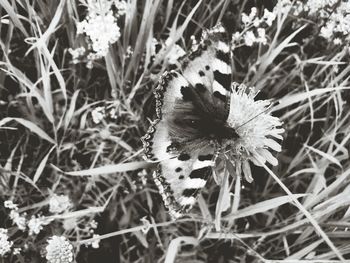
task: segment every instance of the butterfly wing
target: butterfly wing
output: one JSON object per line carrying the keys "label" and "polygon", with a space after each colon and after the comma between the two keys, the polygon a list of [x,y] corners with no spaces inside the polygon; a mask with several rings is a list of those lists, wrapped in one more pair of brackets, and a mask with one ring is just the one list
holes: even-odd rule
{"label": "butterfly wing", "polygon": [[158,169],[154,174],[154,179],[166,206],[167,207],[172,218],[177,218],[190,209],[195,203],[198,194],[205,185],[208,178],[212,172],[212,167],[214,163],[213,158],[213,149],[209,149],[204,152],[181,153],[178,157],[160,162]]}
{"label": "butterfly wing", "polygon": [[[229,46],[221,40],[225,30],[220,26],[203,34],[202,40],[197,50],[191,53],[184,62],[181,73],[174,71],[166,72],[161,78],[158,86],[155,91],[157,119],[151,125],[147,133],[142,139],[146,156],[148,160],[160,162],[157,170],[154,174],[154,178],[165,203],[174,219],[192,207],[201,188],[203,188],[212,170],[214,149],[211,145],[205,142],[195,147],[179,150],[178,141],[170,124],[175,117],[183,118],[175,110],[180,104],[184,107],[195,108],[192,102],[193,96],[197,96],[196,100],[201,103],[203,107],[214,107],[219,118],[226,119],[228,114],[227,107],[228,99],[230,92],[231,74]],[[181,126],[175,128],[177,138],[181,137]]]}
{"label": "butterfly wing", "polygon": [[164,73],[161,79],[159,85],[155,90],[157,119],[152,124],[149,129],[147,134],[142,138],[146,155],[149,160],[160,162],[157,170],[153,175],[156,184],[169,211],[170,215],[174,218],[180,217],[182,213],[192,207],[200,190],[204,187],[206,182],[212,171],[214,147],[209,146],[195,151],[179,153],[176,148],[175,142],[170,135],[169,129],[168,120],[173,117],[173,109],[177,100],[182,100],[184,95],[180,90],[184,87],[188,87],[189,83],[182,75],[174,71]]}
{"label": "butterfly wing", "polygon": [[[184,61],[182,69],[183,75],[193,87],[202,92],[209,91],[212,96],[213,105],[218,105],[221,109],[225,109],[227,105],[231,87],[231,54],[229,45],[226,40],[226,31],[220,24],[210,30],[204,31],[201,42],[197,50],[191,53],[185,61]],[[225,112],[224,117],[227,117],[228,112]]]}

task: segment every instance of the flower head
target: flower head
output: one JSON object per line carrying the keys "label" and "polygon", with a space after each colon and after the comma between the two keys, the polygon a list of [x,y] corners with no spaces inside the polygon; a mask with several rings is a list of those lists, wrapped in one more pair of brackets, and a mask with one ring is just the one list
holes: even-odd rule
{"label": "flower head", "polygon": [[11,200],[7,200],[5,201],[4,202],[4,207],[12,210],[18,210],[18,205],[13,203],[13,201]]}
{"label": "flower head", "polygon": [[28,222],[29,234],[30,235],[37,234],[41,233],[40,232],[43,228],[43,226],[49,224],[50,221],[49,221],[42,216],[38,217],[35,217],[34,214]]}
{"label": "flower head", "polygon": [[49,263],[68,263],[73,261],[73,247],[67,239],[63,236],[53,236],[48,240],[48,244],[46,247],[46,259],[47,259]]}
{"label": "flower head", "polygon": [[78,23],[77,28],[78,33],[84,32],[91,40],[92,44],[92,48],[96,54],[102,57],[107,55],[108,49],[110,45],[114,43],[119,39],[120,35],[120,29],[116,22],[116,18],[111,11],[105,15],[99,15],[95,14],[87,17],[84,21]]}
{"label": "flower head", "polygon": [[0,229],[0,255],[3,256],[10,251],[13,244],[13,242],[12,241],[8,241],[7,229],[1,228]]}
{"label": "flower head", "polygon": [[26,228],[26,220],[25,216],[21,215],[15,210],[11,210],[10,215],[10,217],[13,222],[13,224],[16,224],[18,228],[18,229],[23,230],[27,229]]}
{"label": "flower head", "polygon": [[55,194],[50,198],[49,203],[49,211],[52,213],[61,213],[69,209],[72,205],[72,204],[68,196],[62,195],[59,196]]}
{"label": "flower head", "polygon": [[281,151],[281,145],[275,139],[283,140],[281,134],[285,131],[281,128],[279,128],[282,124],[278,118],[272,116],[266,111],[271,102],[264,100],[253,100],[257,93],[253,88],[248,88],[242,84],[241,85],[234,87],[231,97],[230,106],[230,111],[227,122],[233,128],[234,128],[239,136],[240,137],[230,144],[230,153],[233,158],[231,159],[235,160],[236,168],[242,170],[247,180],[251,183],[252,179],[248,160],[251,161],[256,165],[260,166],[267,161],[269,163],[276,166],[278,163],[277,159],[272,155],[270,151],[273,150],[278,152]]}

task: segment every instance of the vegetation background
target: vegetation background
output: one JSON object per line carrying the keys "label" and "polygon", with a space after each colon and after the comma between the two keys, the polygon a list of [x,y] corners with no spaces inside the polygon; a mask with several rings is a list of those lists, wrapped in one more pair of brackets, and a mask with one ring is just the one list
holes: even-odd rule
{"label": "vegetation background", "polygon": [[[71,262],[58,253],[57,261],[48,260],[48,240],[54,236],[64,236],[73,247],[63,251],[73,251],[75,262],[346,262],[350,257],[350,223],[349,98],[350,6],[347,13],[337,11],[344,1],[262,1],[210,0],[188,1],[137,0],[119,1],[95,0],[97,6],[109,5],[108,26],[88,28],[93,19],[91,1],[0,0],[0,226],[4,230],[0,244],[6,244],[6,234],[12,247],[0,257],[0,262]],[[271,112],[283,121],[285,130],[282,151],[276,156],[280,163],[273,168],[252,166],[253,183],[248,183],[228,167],[231,193],[223,194],[214,179],[210,179],[196,206],[187,217],[174,221],[170,219],[152,179],[152,167],[144,161],[140,138],[145,132],[154,113],[153,91],[161,74],[167,69],[179,67],[180,56],[187,54],[200,38],[202,30],[222,22],[230,36],[236,32],[256,32],[251,25],[242,22],[243,14],[250,14],[253,7],[257,10],[256,17],[262,17],[266,8],[277,16],[270,25],[265,25],[266,41],[251,43],[244,34],[238,45],[233,45],[233,81],[257,88],[260,92],[257,99],[271,99],[280,103]],[[66,210],[53,212],[51,200],[59,196],[69,203]],[[337,31],[326,36],[325,29],[331,22],[344,26],[344,32]],[[224,203],[223,196],[229,197],[229,207],[224,211],[216,209]],[[99,34],[106,37],[100,41]],[[223,176],[223,169],[217,177]]]}

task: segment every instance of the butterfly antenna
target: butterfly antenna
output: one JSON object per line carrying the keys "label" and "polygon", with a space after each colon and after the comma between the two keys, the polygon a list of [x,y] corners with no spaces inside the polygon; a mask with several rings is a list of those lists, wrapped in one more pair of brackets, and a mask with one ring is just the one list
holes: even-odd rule
{"label": "butterfly antenna", "polygon": [[270,105],[269,106],[268,108],[256,115],[251,118],[239,126],[234,129],[236,130],[242,127],[256,118],[270,110],[273,107],[271,106],[275,106],[279,104],[279,102],[277,101],[275,102]]}

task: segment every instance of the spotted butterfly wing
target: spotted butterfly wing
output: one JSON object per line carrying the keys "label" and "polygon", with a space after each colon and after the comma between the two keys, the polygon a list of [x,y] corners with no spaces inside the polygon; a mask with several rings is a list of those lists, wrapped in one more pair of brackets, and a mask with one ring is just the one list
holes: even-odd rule
{"label": "spotted butterfly wing", "polygon": [[204,33],[198,49],[190,54],[183,62],[180,72],[174,71],[166,72],[161,78],[158,86],[155,91],[157,118],[152,124],[147,133],[142,139],[144,146],[146,157],[151,161],[159,162],[158,168],[154,175],[155,182],[172,217],[177,218],[190,209],[196,201],[196,197],[205,184],[212,171],[215,146],[208,138],[211,133],[210,129],[216,129],[202,121],[208,118],[217,121],[226,121],[228,113],[227,106],[231,81],[230,50],[228,45],[222,40],[225,33],[223,27],[219,26]]}

